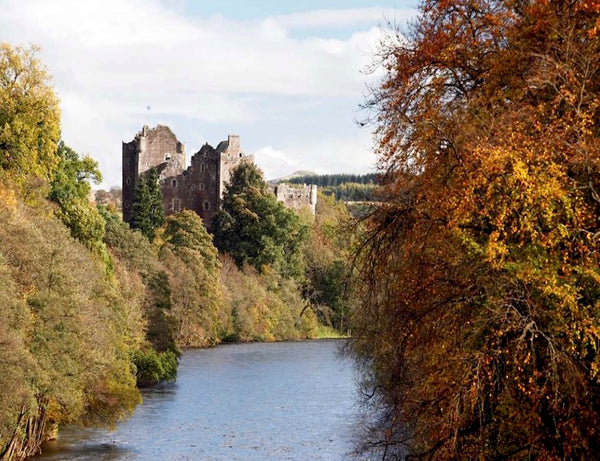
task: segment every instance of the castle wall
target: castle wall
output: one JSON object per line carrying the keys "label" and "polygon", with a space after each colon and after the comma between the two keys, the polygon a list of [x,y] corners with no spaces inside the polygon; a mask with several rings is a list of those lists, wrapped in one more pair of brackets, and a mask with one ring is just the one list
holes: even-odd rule
{"label": "castle wall", "polygon": [[[151,129],[146,126],[139,132],[131,142],[122,144],[123,200],[123,220],[131,224],[131,210],[135,186],[139,178],[152,168],[157,168],[165,215],[188,209],[195,211],[202,219],[206,226],[210,227],[214,214],[218,211],[223,193],[232,171],[242,161],[254,161],[253,156],[245,156],[241,150],[239,135],[229,135],[227,141],[222,141],[215,149],[207,143],[191,157],[191,166],[185,169],[185,146],[179,142],[171,130],[165,126],[160,125]],[[307,205],[315,213],[316,195],[316,186],[307,186],[299,189],[280,184],[275,190],[278,199],[288,206],[299,210]]]}
{"label": "castle wall", "polygon": [[218,156],[214,148],[206,143],[192,158],[191,165],[187,171],[188,181],[186,196],[186,208],[194,210],[200,216],[207,227],[209,227],[213,217],[219,206],[219,200],[218,189],[219,179]]}
{"label": "castle wall", "polygon": [[297,187],[290,186],[285,184],[278,184],[273,190],[278,201],[282,202],[286,207],[294,209],[298,211],[307,207],[314,215],[316,211],[317,191],[317,185],[304,185]]}
{"label": "castle wall", "polygon": [[138,176],[138,144],[135,139],[128,143],[122,142],[122,200],[123,220],[126,222],[130,222],[131,218],[131,208],[133,200],[133,193]]}
{"label": "castle wall", "polygon": [[167,177],[179,174],[183,171],[186,163],[185,154],[185,146],[177,140],[176,136],[167,126],[157,125],[154,129],[144,126],[131,142],[122,144],[122,161],[123,181],[122,185],[123,195],[123,220],[129,223],[131,219],[131,209],[135,187],[138,179],[152,168],[157,168],[161,182]]}
{"label": "castle wall", "polygon": [[219,144],[216,150],[220,160],[219,165],[219,175],[218,194],[219,200],[223,196],[225,189],[225,184],[229,182],[232,170],[243,160],[249,161],[253,162],[253,156],[245,156],[241,150],[240,140],[238,135],[229,135],[227,141],[224,141]]}

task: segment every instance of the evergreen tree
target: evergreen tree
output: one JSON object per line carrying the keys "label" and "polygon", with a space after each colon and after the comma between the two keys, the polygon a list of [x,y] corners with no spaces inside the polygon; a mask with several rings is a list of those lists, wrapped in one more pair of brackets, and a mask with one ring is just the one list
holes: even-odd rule
{"label": "evergreen tree", "polygon": [[161,226],[165,223],[165,219],[162,198],[162,194],[160,189],[158,173],[156,169],[152,168],[149,172],[147,179],[148,185],[148,191],[150,203],[150,220],[155,229]]}
{"label": "evergreen tree", "polygon": [[221,209],[215,216],[213,225],[215,244],[220,251],[230,253],[239,267],[249,263],[260,271],[267,265],[275,265],[284,276],[296,276],[302,273],[300,248],[307,235],[307,228],[296,213],[284,207],[270,191],[259,170],[254,164],[242,163],[232,172],[231,181],[226,187]]}
{"label": "evergreen tree", "polygon": [[140,177],[135,187],[132,209],[132,218],[131,227],[138,230],[151,241],[155,238],[155,230],[164,223],[164,213],[162,203],[162,196],[158,181],[158,175],[156,169],[152,168],[147,175]]}

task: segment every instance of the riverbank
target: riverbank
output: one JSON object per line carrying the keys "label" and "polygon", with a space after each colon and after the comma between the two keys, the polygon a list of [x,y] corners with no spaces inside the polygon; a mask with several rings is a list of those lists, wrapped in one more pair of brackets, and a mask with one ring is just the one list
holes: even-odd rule
{"label": "riverbank", "polygon": [[44,445],[44,454],[32,459],[50,461],[77,461],[93,459],[117,461],[160,459],[195,459],[261,461],[266,460],[290,460],[341,461],[352,447],[351,433],[354,426],[356,390],[353,365],[338,357],[340,340],[302,340],[301,341],[228,344],[206,349],[190,349],[183,351],[177,383],[167,383],[142,391],[144,401],[127,421],[120,423],[114,431],[65,427],[56,441]]}

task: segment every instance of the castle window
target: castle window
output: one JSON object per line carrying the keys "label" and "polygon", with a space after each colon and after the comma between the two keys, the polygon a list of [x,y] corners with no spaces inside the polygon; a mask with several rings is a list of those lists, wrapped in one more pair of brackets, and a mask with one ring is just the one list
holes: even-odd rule
{"label": "castle window", "polygon": [[129,186],[131,183],[130,177],[127,177],[125,182],[127,183],[125,184]]}
{"label": "castle window", "polygon": [[179,199],[173,199],[171,203],[171,209],[173,212],[177,212],[181,211],[181,200]]}
{"label": "castle window", "polygon": [[196,185],[194,184],[191,185],[191,190],[195,190],[196,189]]}
{"label": "castle window", "polygon": [[171,157],[171,153],[166,153],[165,156],[165,161],[171,160],[172,156]]}
{"label": "castle window", "polygon": [[199,184],[200,190],[204,190],[204,183],[201,183]]}
{"label": "castle window", "polygon": [[205,165],[203,162],[201,165],[201,172],[204,172],[205,170]]}
{"label": "castle window", "polygon": [[240,151],[239,156],[239,158],[242,158],[243,155]]}
{"label": "castle window", "polygon": [[176,188],[175,187],[177,186],[177,182],[176,180],[172,180],[172,187]]}
{"label": "castle window", "polygon": [[203,205],[205,211],[209,210],[210,208],[210,203],[207,201],[205,201]]}

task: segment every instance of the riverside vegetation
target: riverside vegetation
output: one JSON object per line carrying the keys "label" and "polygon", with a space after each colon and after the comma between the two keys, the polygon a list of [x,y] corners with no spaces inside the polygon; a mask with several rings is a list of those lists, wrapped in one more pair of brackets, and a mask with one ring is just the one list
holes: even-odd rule
{"label": "riverside vegetation", "polygon": [[61,141],[59,105],[46,70],[36,57],[37,50],[1,44],[0,53],[0,305],[0,460],[19,460],[38,452],[41,444],[66,423],[112,425],[127,414],[141,401],[138,387],[176,378],[178,353],[181,347],[205,347],[232,340],[248,341],[314,338],[326,327],[345,330],[353,287],[349,259],[352,238],[338,232],[339,225],[349,217],[343,206],[331,198],[320,196],[316,216],[288,211],[269,192],[258,168],[246,163],[234,172],[215,223],[215,244],[198,216],[187,210],[165,218],[156,205],[156,185],[151,178],[136,190],[136,229],[131,229],[110,206],[93,207],[89,202],[90,182],[102,180],[95,161],[90,156],[80,156]]}
{"label": "riverside vegetation", "polygon": [[600,254],[600,1],[424,0],[407,37],[392,31],[380,50],[386,75],[367,103],[377,124],[379,165],[384,173],[380,205],[368,221],[362,256],[364,281],[363,304],[354,316],[355,350],[365,368],[366,394],[375,413],[365,433],[363,450],[379,459],[597,460],[600,449]]}

